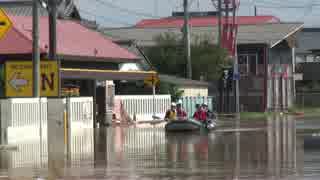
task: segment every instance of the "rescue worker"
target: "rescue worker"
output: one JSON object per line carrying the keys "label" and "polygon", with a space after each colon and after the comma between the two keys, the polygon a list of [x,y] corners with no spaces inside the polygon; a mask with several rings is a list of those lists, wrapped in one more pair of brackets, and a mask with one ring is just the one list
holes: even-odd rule
{"label": "rescue worker", "polygon": [[176,103],[172,102],[171,104],[171,108],[168,110],[167,111],[165,115],[165,121],[169,121],[178,119],[177,118],[176,105]]}
{"label": "rescue worker", "polygon": [[211,111],[209,109],[207,104],[205,103],[203,103],[202,106],[206,114],[207,119],[215,119],[215,114]]}
{"label": "rescue worker", "polygon": [[214,121],[215,117],[216,118],[214,113],[213,112],[209,110],[208,105],[205,103],[202,104],[203,110],[204,112],[206,117],[205,121],[202,122],[205,123],[206,127],[209,128],[213,128],[217,125],[216,124]]}
{"label": "rescue worker", "polygon": [[187,114],[185,110],[184,110],[182,106],[182,102],[180,99],[177,104],[177,119],[180,120],[187,120]]}
{"label": "rescue worker", "polygon": [[204,110],[200,104],[196,104],[196,111],[193,116],[194,119],[199,121],[202,122],[206,120],[206,114]]}

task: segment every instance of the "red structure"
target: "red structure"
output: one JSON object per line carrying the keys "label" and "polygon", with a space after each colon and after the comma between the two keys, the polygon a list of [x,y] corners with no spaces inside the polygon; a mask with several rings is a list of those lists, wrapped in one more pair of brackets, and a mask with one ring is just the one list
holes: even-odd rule
{"label": "red structure", "polygon": [[[228,50],[231,56],[235,56],[236,46],[236,38],[238,29],[237,14],[236,14],[241,1],[237,0],[223,0],[222,2],[222,6],[221,13],[223,21],[221,21],[222,30],[221,39],[221,46]],[[214,5],[215,1],[213,0]]]}
{"label": "red structure", "polygon": [[[184,22],[183,18],[179,17],[165,17],[167,18],[153,19],[144,19],[138,22],[135,26],[137,28],[160,28],[179,27],[183,27]],[[279,23],[280,19],[274,16],[237,16],[236,19],[236,23],[239,25],[264,24],[267,23]],[[218,18],[215,16],[199,16],[197,17],[190,17],[189,23],[191,27],[199,27],[214,26],[218,26]],[[224,19],[222,19],[222,22],[224,22]]]}

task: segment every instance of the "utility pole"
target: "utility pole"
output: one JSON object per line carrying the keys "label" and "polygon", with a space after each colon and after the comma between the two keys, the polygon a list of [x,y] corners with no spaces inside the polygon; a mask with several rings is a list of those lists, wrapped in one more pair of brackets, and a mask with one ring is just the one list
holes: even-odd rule
{"label": "utility pole", "polygon": [[59,61],[58,62],[58,80],[58,95],[60,98],[61,94],[61,77],[60,73],[61,63],[57,56],[57,32],[56,28],[57,20],[57,0],[48,0],[48,4],[49,20],[49,57],[48,55],[49,60]]}
{"label": "utility pole", "polygon": [[37,0],[33,0],[33,6],[32,10],[33,16],[33,24],[32,22],[33,29],[32,33],[33,41],[33,51],[32,55],[33,69],[33,97],[39,97],[40,95],[40,59],[39,40],[39,3]]}
{"label": "utility pole", "polygon": [[[237,33],[238,31],[236,29],[235,36],[235,42],[234,47],[235,45],[234,54],[234,71],[233,75],[236,77],[235,80],[235,109],[237,118],[240,119],[240,100],[239,95],[240,97],[239,84],[240,76],[239,72],[238,63],[238,55],[237,38]],[[237,6],[235,0],[233,0],[233,9],[234,7],[233,14],[233,23],[234,25],[238,23],[236,21],[237,15],[236,10],[237,12]]]}
{"label": "utility pole", "polygon": [[49,59],[52,60],[57,60],[57,46],[56,28],[57,10],[57,5],[56,0],[50,0],[48,1],[49,15]]}
{"label": "utility pole", "polygon": [[188,0],[184,0],[184,4],[183,2],[184,8],[184,41],[186,54],[187,68],[187,77],[188,79],[192,79],[192,66],[191,57],[190,40],[189,23],[189,7]]}
{"label": "utility pole", "polygon": [[219,47],[222,47],[221,43],[222,29],[222,0],[218,0],[218,43]]}
{"label": "utility pole", "polygon": [[254,9],[254,16],[257,16],[257,6],[255,4]]}

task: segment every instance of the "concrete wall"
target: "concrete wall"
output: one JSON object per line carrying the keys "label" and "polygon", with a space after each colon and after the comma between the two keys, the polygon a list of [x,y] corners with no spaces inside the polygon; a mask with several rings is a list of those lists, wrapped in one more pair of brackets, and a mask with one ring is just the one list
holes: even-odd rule
{"label": "concrete wall", "polygon": [[180,87],[179,89],[184,91],[183,97],[184,96],[208,96],[208,88],[206,87]]}

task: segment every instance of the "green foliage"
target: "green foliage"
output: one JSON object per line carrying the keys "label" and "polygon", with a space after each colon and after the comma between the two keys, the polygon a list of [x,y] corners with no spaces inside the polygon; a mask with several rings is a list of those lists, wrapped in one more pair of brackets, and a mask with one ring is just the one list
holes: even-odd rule
{"label": "green foliage", "polygon": [[[160,73],[173,75],[182,77],[186,77],[186,59],[184,55],[184,47],[181,38],[177,37],[177,35],[170,33],[166,33],[155,38],[157,45],[146,50],[146,53],[150,60]],[[193,75],[193,79],[199,80],[201,76],[206,80],[214,80],[218,79],[221,71],[222,67],[227,66],[230,62],[227,57],[228,57],[227,51],[215,45],[210,44],[208,40],[210,38],[202,37],[193,37],[193,42],[191,46],[191,55]]]}
{"label": "green foliage", "polygon": [[179,100],[183,95],[184,91],[179,89],[176,85],[168,83],[162,82],[160,84],[160,90],[159,88],[160,94],[170,94],[171,96],[171,100],[175,102]]}

